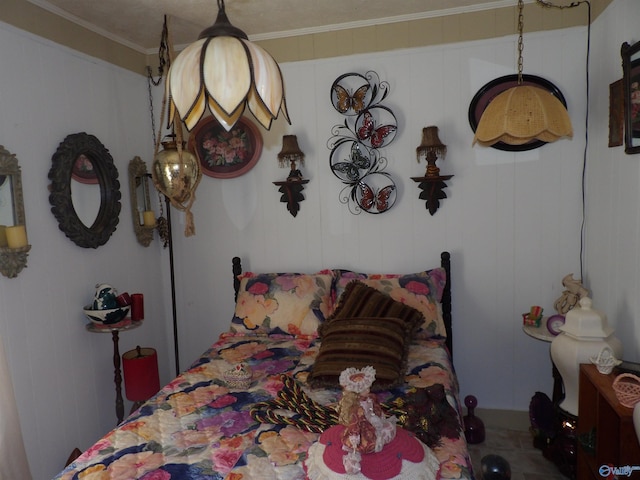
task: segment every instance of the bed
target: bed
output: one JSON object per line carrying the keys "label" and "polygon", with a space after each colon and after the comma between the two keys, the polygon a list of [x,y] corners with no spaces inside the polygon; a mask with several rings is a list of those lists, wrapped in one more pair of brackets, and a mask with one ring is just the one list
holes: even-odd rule
{"label": "bed", "polygon": [[313,274],[293,273],[243,273],[238,257],[232,261],[237,305],[228,330],[186,370],[58,474],[54,480],[136,479],[149,480],[187,479],[228,480],[267,479],[290,480],[306,478],[304,464],[310,446],[317,442],[322,432],[336,423],[335,406],[342,394],[336,379],[345,364],[358,366],[375,364],[376,380],[371,390],[387,413],[395,415],[400,425],[428,445],[439,463],[436,478],[474,479],[463,428],[458,386],[452,362],[450,253],[442,252],[440,266],[413,274],[367,274],[345,270],[325,270]]}

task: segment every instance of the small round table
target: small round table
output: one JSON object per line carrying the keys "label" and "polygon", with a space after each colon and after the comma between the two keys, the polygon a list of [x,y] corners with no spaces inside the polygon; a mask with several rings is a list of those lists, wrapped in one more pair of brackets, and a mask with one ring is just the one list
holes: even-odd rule
{"label": "small round table", "polygon": [[[528,325],[523,325],[523,331],[528,335],[535,339],[550,343],[551,343],[555,336],[549,332],[546,326],[548,317],[543,317],[540,322],[540,326]],[[552,401],[556,404],[562,400],[564,396],[562,377],[552,361],[553,392],[552,395]]]}
{"label": "small round table", "polygon": [[90,323],[86,324],[86,328],[89,332],[98,333],[111,333],[114,347],[113,361],[115,373],[114,378],[116,393],[116,413],[119,424],[124,420],[124,403],[122,395],[122,384],[121,363],[119,349],[119,332],[133,329],[138,327],[142,324],[142,320],[138,321],[133,321],[129,318],[115,324],[100,326],[94,323]]}
{"label": "small round table", "polygon": [[[575,431],[577,423],[577,418],[560,408],[559,403],[564,399],[564,388],[561,375],[552,360],[552,375],[554,381],[552,399],[555,417],[555,432],[552,438],[534,438],[534,447],[541,449],[544,457],[554,463],[562,473],[571,478],[575,478],[576,460],[576,442]],[[550,343],[556,338],[547,328],[548,317],[543,317],[538,327],[531,325],[523,325],[523,331],[533,338]]]}

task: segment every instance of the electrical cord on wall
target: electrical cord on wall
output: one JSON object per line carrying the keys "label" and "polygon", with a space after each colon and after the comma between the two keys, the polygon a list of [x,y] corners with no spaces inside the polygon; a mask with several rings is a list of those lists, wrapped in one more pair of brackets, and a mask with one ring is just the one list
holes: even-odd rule
{"label": "electrical cord on wall", "polygon": [[580,251],[579,255],[580,267],[580,280],[584,282],[584,243],[586,215],[586,172],[588,144],[589,109],[590,87],[589,67],[590,55],[591,27],[591,4],[589,0],[582,0],[573,2],[567,5],[556,5],[544,0],[536,0],[536,3],[545,8],[551,8],[564,9],[577,7],[581,4],[586,4],[588,8],[587,29],[587,49],[585,62],[586,66],[585,74],[586,80],[586,103],[585,126],[585,142],[583,154],[583,163],[581,181],[581,185],[582,217],[580,233]]}

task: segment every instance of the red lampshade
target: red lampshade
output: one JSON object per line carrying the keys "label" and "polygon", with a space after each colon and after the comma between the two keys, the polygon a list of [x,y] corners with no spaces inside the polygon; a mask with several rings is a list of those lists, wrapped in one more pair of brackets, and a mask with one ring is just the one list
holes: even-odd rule
{"label": "red lampshade", "polygon": [[122,355],[123,359],[123,366],[125,389],[127,399],[136,402],[146,401],[154,395],[160,390],[160,385],[158,369],[157,352],[152,348],[142,348],[138,346],[136,349],[126,352]]}

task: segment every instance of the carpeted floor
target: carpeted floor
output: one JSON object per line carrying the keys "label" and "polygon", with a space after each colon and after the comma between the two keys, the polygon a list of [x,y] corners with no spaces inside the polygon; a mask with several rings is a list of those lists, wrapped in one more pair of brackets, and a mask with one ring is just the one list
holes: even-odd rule
{"label": "carpeted floor", "polygon": [[492,454],[499,455],[509,462],[511,470],[511,480],[569,480],[561,474],[557,467],[543,456],[541,450],[534,448],[531,434],[529,432],[491,428],[487,428],[484,443],[469,445],[469,450],[472,458],[476,480],[482,480],[481,465],[481,459],[486,455]]}

